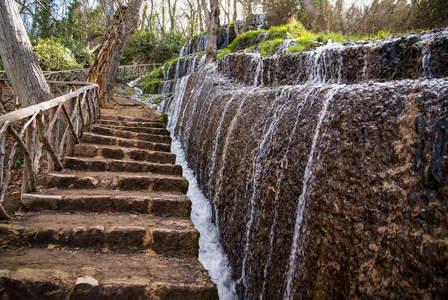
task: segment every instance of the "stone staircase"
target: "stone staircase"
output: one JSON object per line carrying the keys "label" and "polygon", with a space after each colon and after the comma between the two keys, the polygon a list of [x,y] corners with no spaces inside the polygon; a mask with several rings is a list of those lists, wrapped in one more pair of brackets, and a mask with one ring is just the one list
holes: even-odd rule
{"label": "stone staircase", "polygon": [[17,216],[11,221],[0,224],[0,299],[218,299],[216,286],[209,278],[208,273],[197,260],[199,235],[189,219],[191,204],[185,194],[189,184],[182,176],[181,166],[175,165],[175,155],[169,152],[171,140],[168,132],[161,122],[120,116],[102,115],[99,121],[83,134],[82,143],[75,145],[74,156],[65,158],[65,170],[57,172],[51,172],[41,179],[38,191],[22,195],[22,202],[28,211]]}

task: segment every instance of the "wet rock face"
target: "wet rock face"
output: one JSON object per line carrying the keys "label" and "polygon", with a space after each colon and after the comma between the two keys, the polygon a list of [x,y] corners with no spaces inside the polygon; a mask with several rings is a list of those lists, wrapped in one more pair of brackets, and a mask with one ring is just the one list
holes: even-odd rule
{"label": "wet rock face", "polygon": [[311,298],[361,298],[380,297],[398,299],[405,297],[445,297],[448,293],[447,270],[448,262],[447,232],[448,142],[448,83],[446,79],[405,80],[381,83],[347,85],[302,85],[272,88],[249,87],[224,78],[213,68],[207,67],[183,80],[184,89],[163,105],[163,110],[169,113],[171,126],[184,145],[191,168],[196,172],[199,184],[214,207],[223,245],[228,255],[240,298],[280,299],[291,296],[296,299]]}
{"label": "wet rock face", "polygon": [[[399,45],[417,45],[410,39],[397,41],[389,40],[367,48],[358,44],[353,45],[328,56],[326,73],[313,69],[307,73],[324,82],[335,82],[335,78],[344,78],[354,84],[310,84],[310,78],[302,79],[309,84],[276,85],[297,80],[280,72],[268,73],[266,67],[275,65],[286,73],[306,74],[296,65],[287,63],[277,64],[276,58],[265,59],[252,55],[230,55],[216,67],[208,66],[177,81],[174,96],[162,104],[162,110],[169,115],[169,127],[182,143],[190,166],[195,172],[201,189],[213,205],[215,222],[219,225],[222,243],[229,258],[239,297],[243,299],[306,299],[427,298],[442,299],[448,297],[448,224],[448,78],[434,78],[446,75],[447,38],[441,36],[419,42],[426,44],[422,53],[418,47]],[[285,55],[278,57],[296,64],[307,57]],[[370,60],[379,62],[364,66],[365,49],[369,49]],[[378,81],[361,82],[366,78],[359,74],[369,74]],[[337,68],[340,57],[348,70]],[[267,79],[273,87],[260,87]]]}
{"label": "wet rock face", "polygon": [[423,34],[408,34],[398,38],[390,38],[373,42],[349,42],[342,44],[332,44],[299,54],[285,53],[270,57],[264,58],[252,53],[235,53],[224,56],[219,60],[218,67],[220,72],[243,83],[268,86],[283,84],[324,83],[339,83],[352,84],[368,80],[383,81],[406,79],[413,79],[421,77],[439,78],[448,77],[448,29],[436,30]]}

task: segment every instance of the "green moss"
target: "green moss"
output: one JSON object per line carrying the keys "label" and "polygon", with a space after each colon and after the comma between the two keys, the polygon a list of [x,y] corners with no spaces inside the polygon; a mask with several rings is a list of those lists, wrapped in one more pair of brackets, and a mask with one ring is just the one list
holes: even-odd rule
{"label": "green moss", "polygon": [[[164,113],[162,113],[161,115],[160,113],[159,120],[160,121],[164,124],[166,125],[168,121],[168,115]],[[158,98],[160,97],[155,97]]]}
{"label": "green moss", "polygon": [[163,72],[162,68],[157,68],[153,70],[146,78],[150,79],[154,79],[163,78]]}
{"label": "green moss", "polygon": [[172,67],[176,61],[178,61],[180,58],[181,57],[177,57],[173,59],[164,63],[164,67]]}
{"label": "green moss", "polygon": [[218,60],[223,56],[231,52],[227,47],[226,49],[220,50],[218,54],[217,55],[217,60]]}
{"label": "green moss", "polygon": [[160,90],[160,82],[162,81],[156,80],[153,81],[148,83],[142,88],[143,93],[150,94],[159,94]]}
{"label": "green moss", "polygon": [[256,31],[248,31],[238,36],[227,48],[231,51],[232,51],[236,48],[241,44],[245,43],[247,44],[246,48],[250,46],[256,45],[260,36],[264,31],[265,30],[260,30]]}
{"label": "green moss", "polygon": [[282,42],[282,39],[276,39],[274,40],[269,40],[265,42],[261,43],[260,47],[260,51],[261,55],[265,56],[270,55],[274,52],[275,48]]}
{"label": "green moss", "polygon": [[125,95],[129,96],[133,94],[134,90],[132,87],[126,87],[125,90]]}

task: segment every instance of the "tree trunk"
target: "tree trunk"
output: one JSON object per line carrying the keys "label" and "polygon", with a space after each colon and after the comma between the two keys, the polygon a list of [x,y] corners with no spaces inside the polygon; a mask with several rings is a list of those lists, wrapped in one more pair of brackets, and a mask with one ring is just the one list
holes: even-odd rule
{"label": "tree trunk", "polygon": [[220,12],[219,7],[219,0],[210,0],[210,11],[208,8],[205,0],[201,0],[206,22],[208,33],[207,31],[207,36],[206,59],[206,63],[212,63],[215,61],[217,53],[217,40],[219,33],[219,24],[220,26],[219,15]]}
{"label": "tree trunk", "polygon": [[0,55],[4,64],[8,78],[14,91],[18,96],[20,104],[24,107],[39,103],[51,99],[52,95],[41,69],[35,56],[28,36],[22,21],[20,17],[14,0],[2,0],[0,3]]}
{"label": "tree trunk", "polygon": [[246,31],[252,22],[254,18],[253,12],[252,11],[252,1],[250,0],[247,1],[246,6],[247,16],[244,23],[242,28],[239,28],[237,24],[236,18],[237,14],[237,0],[235,0],[234,3],[234,15],[233,19],[234,25],[235,35],[240,35]]}
{"label": "tree trunk", "polygon": [[100,95],[101,105],[105,106],[112,101],[113,89],[116,78],[117,70],[123,53],[126,48],[129,41],[137,29],[139,24],[140,11],[143,0],[134,0],[128,7],[124,6],[118,8],[111,23],[108,28],[97,56],[89,72],[88,81],[97,83],[100,88]]}
{"label": "tree trunk", "polygon": [[328,23],[324,15],[318,10],[316,8],[313,3],[313,0],[303,0],[305,10],[306,10],[312,19],[313,28],[317,31],[321,31],[326,32],[328,29]]}

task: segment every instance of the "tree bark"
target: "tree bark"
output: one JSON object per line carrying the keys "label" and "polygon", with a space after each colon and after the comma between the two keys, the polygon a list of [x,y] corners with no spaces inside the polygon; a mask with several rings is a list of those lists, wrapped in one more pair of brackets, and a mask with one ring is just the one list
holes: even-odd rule
{"label": "tree bark", "polygon": [[126,48],[129,41],[137,29],[139,24],[140,11],[143,0],[134,0],[128,7],[124,6],[118,8],[111,23],[108,28],[97,56],[90,70],[89,75],[87,80],[98,84],[100,88],[100,97],[101,105],[105,106],[112,101],[113,89],[116,78],[117,70],[123,53]]}
{"label": "tree bark", "polygon": [[244,23],[242,28],[239,28],[237,24],[236,18],[237,12],[237,0],[235,0],[234,3],[234,15],[233,20],[234,24],[234,28],[236,35],[240,35],[246,31],[252,22],[254,18],[254,16],[252,10],[252,2],[251,0],[247,0],[246,6],[247,16]]}
{"label": "tree bark", "polygon": [[206,59],[206,63],[212,63],[215,61],[217,53],[217,40],[219,33],[219,24],[220,26],[219,15],[220,12],[219,7],[219,0],[210,0],[210,11],[207,6],[206,0],[201,0],[208,32],[207,31],[207,36]]}
{"label": "tree bark", "polygon": [[33,51],[32,47],[14,0],[2,0],[0,3],[0,55],[4,64],[8,78],[14,91],[18,97],[20,104],[24,107],[36,104],[53,98],[47,83]]}
{"label": "tree bark", "polygon": [[312,19],[313,28],[317,31],[321,31],[326,32],[328,29],[328,23],[324,15],[318,10],[316,8],[313,3],[313,0],[303,0],[305,10],[306,10]]}

